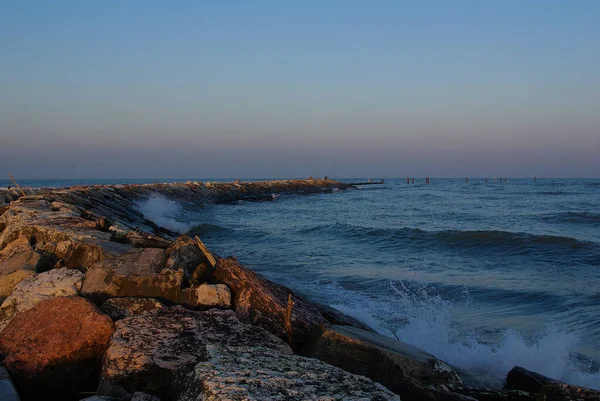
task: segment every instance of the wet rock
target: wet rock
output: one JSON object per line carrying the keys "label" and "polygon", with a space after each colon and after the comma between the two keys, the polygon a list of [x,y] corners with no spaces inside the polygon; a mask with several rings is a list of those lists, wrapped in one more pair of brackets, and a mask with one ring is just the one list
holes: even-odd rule
{"label": "wet rock", "polygon": [[293,333],[294,349],[300,349],[313,328],[318,325],[326,322],[316,306],[296,295],[288,288],[271,282],[262,276],[241,265],[234,257],[220,260],[214,272],[214,280],[219,283],[226,284],[232,292],[234,309],[241,321],[262,327],[281,338],[287,340],[287,335],[285,323],[288,296],[291,292],[294,304],[292,309],[291,322]]}
{"label": "wet rock", "polygon": [[204,266],[206,266],[206,259],[194,240],[186,236],[179,236],[176,241],[172,243],[166,251],[167,259],[165,267],[175,270],[182,269],[187,280],[191,280],[193,274],[199,275],[203,275],[205,272],[195,272],[197,267],[204,262]]}
{"label": "wet rock", "polygon": [[146,248],[144,249],[136,249],[118,257],[99,262],[91,266],[87,272],[81,293],[97,302],[105,302],[108,298],[121,297],[147,297],[177,301],[183,281],[183,271],[164,268],[166,257],[164,250],[155,248]]}
{"label": "wet rock", "polygon": [[323,304],[315,303],[322,315],[329,323],[336,325],[351,326],[359,328],[363,330],[374,332],[369,326],[362,322],[357,319],[345,314],[338,310],[329,306]]}
{"label": "wet rock", "polygon": [[83,275],[80,271],[63,268],[42,273],[27,278],[17,285],[10,296],[6,299],[0,308],[0,332],[18,314],[30,309],[41,302],[50,298],[70,296],[79,294],[83,281]]}
{"label": "wet rock", "polygon": [[456,392],[473,398],[479,401],[537,401],[535,395],[536,394],[518,390],[495,390],[491,389],[469,388],[460,387],[451,389]]}
{"label": "wet rock", "polygon": [[394,400],[400,401],[399,397],[378,384],[362,376],[354,375],[320,361],[293,355],[283,355],[274,350],[263,347],[238,347],[209,345],[207,349],[207,360],[196,365],[193,371],[178,378],[178,393],[176,398],[180,400],[258,400],[270,401],[279,400],[371,400],[375,401]]}
{"label": "wet rock", "polygon": [[210,284],[202,284],[196,287],[186,288],[181,291],[178,303],[187,306],[200,309],[219,308],[226,309],[231,308],[231,293],[228,287],[223,284],[218,284],[214,285]]}
{"label": "wet rock", "polygon": [[241,324],[232,310],[220,310],[214,309],[201,312],[188,310],[180,306],[175,306],[153,310],[140,315],[119,320],[116,324],[117,330],[112,338],[104,359],[102,375],[104,379],[129,391],[141,391],[158,396],[162,399],[173,399],[173,384],[178,375],[187,373],[199,362],[208,359],[207,345],[214,344],[237,346],[264,346],[277,351],[282,354],[291,353],[289,347],[278,338],[257,327]]}
{"label": "wet rock", "polygon": [[328,325],[323,325],[315,330],[303,349],[303,355],[316,358],[353,373],[364,375],[377,382],[382,384],[402,397],[407,397],[418,390],[408,378],[412,378],[426,385],[455,384],[461,384],[459,376],[445,363],[415,347],[375,333],[348,326]]}
{"label": "wet rock", "polygon": [[18,401],[20,400],[17,392],[11,380],[7,370],[4,367],[0,367],[0,401]]}
{"label": "wet rock", "polygon": [[23,400],[45,399],[51,393],[55,399],[77,399],[78,392],[95,391],[101,360],[114,330],[114,325],[108,316],[104,315],[89,301],[79,297],[62,297],[49,299],[20,314],[5,327],[0,338],[0,353],[5,356],[3,364],[10,373]]}
{"label": "wet rock", "polygon": [[103,303],[101,307],[101,311],[109,316],[114,321],[127,317],[139,315],[148,311],[163,307],[163,304],[157,300],[152,298],[127,297],[123,298],[112,298]]}
{"label": "wet rock", "polygon": [[543,399],[548,401],[571,400],[600,401],[600,391],[589,389],[579,386],[567,384],[547,377],[535,372],[533,372],[521,367],[514,367],[507,375],[506,381],[504,387],[505,390],[519,390],[535,394],[536,399]]}

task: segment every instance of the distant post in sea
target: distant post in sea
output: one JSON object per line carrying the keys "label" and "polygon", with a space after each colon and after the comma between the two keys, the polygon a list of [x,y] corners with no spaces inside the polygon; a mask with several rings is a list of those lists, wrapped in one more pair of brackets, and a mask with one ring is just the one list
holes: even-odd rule
{"label": "distant post in sea", "polygon": [[534,177],[534,182],[537,182],[537,177]]}
{"label": "distant post in sea", "polygon": [[485,181],[485,183],[488,183],[488,178],[486,178]]}
{"label": "distant post in sea", "polygon": [[415,182],[415,180],[413,177],[412,179],[412,184],[416,183]]}
{"label": "distant post in sea", "polygon": [[408,178],[406,178],[406,183],[409,184],[410,184],[410,179]]}
{"label": "distant post in sea", "polygon": [[430,182],[430,181],[429,177],[426,177],[426,184],[429,184]]}
{"label": "distant post in sea", "polygon": [[466,177],[465,181],[466,179],[466,183],[468,183],[468,177]]}

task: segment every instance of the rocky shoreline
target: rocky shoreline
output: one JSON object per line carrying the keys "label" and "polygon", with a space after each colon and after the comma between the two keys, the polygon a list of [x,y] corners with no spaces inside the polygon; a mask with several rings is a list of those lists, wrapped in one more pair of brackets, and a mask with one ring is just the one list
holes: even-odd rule
{"label": "rocky shoreline", "polygon": [[136,203],[155,195],[201,207],[207,204],[273,200],[273,195],[324,193],[355,188],[334,180],[288,180],[255,182],[106,185],[50,189],[24,189],[24,196],[15,189],[0,191],[0,356],[0,400],[230,400],[532,400],[600,400],[600,392],[561,383],[515,366],[509,373],[503,390],[472,388],[462,383],[459,372],[426,352],[397,340],[377,334],[366,325],[327,306],[312,303],[287,288],[270,281],[230,257],[224,258],[205,252],[194,239],[159,227],[136,210]]}

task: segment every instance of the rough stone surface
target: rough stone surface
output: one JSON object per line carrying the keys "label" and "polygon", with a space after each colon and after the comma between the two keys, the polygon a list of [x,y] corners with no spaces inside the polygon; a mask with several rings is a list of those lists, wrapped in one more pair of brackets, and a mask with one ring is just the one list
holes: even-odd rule
{"label": "rough stone surface", "polygon": [[202,284],[197,287],[187,288],[181,291],[178,303],[188,306],[200,309],[219,308],[226,309],[231,308],[231,293],[228,287],[223,284]]}
{"label": "rough stone surface", "polygon": [[158,396],[162,399],[172,399],[172,388],[176,376],[192,369],[195,364],[208,358],[206,346],[210,344],[218,344],[234,346],[264,346],[277,351],[282,354],[291,353],[289,347],[278,338],[257,327],[242,324],[231,310],[190,311],[180,306],[173,306],[150,311],[144,314],[119,320],[116,324],[117,328],[105,356],[102,373],[104,379],[129,391],[141,391]]}
{"label": "rough stone surface", "polygon": [[547,377],[535,372],[530,371],[521,367],[514,367],[507,375],[504,390],[519,390],[529,392],[536,395],[536,399],[543,399],[548,401],[571,400],[600,401],[600,391],[585,388],[580,386],[570,385]]}
{"label": "rough stone surface", "polygon": [[197,364],[193,371],[178,379],[179,384],[177,398],[182,401],[201,400],[209,401],[226,400],[238,401],[255,400],[267,401],[284,400],[328,400],[370,400],[377,401],[401,399],[380,385],[362,376],[354,375],[320,361],[293,355],[282,355],[274,350],[262,347],[207,346],[208,359]]}
{"label": "rough stone surface", "polygon": [[461,384],[460,378],[448,365],[432,356],[417,348],[384,336],[349,326],[324,325],[315,331],[307,343],[303,351],[303,355],[316,358],[353,373],[364,375],[382,384],[402,397],[406,397],[414,392],[412,382],[405,379],[412,378],[428,385],[451,384]]}
{"label": "rough stone surface", "polygon": [[41,259],[40,255],[34,251],[26,237],[20,237],[6,246],[0,253],[0,298],[6,298],[11,294],[15,286],[29,276],[35,274]]}
{"label": "rough stone surface", "polygon": [[19,401],[19,397],[17,392],[11,380],[7,370],[3,367],[0,367],[0,401]]}
{"label": "rough stone surface", "polygon": [[315,303],[322,315],[329,323],[337,325],[350,326],[356,327],[367,331],[374,332],[374,330],[364,323],[332,307],[318,303]]}
{"label": "rough stone surface", "polygon": [[112,298],[103,303],[101,307],[101,311],[109,316],[114,321],[127,317],[138,315],[148,311],[163,307],[162,303],[155,299],[151,298],[126,297],[124,298]]}
{"label": "rough stone surface", "polygon": [[219,283],[226,284],[231,290],[233,297],[233,307],[241,321],[262,327],[281,338],[287,340],[287,333],[285,327],[286,312],[289,294],[291,293],[294,304],[292,309],[291,318],[294,345],[294,349],[300,349],[313,328],[318,325],[326,322],[316,306],[296,295],[289,289],[281,285],[276,284],[240,264],[234,257],[225,259],[220,259],[214,272],[214,279]]}
{"label": "rough stone surface", "polygon": [[[201,263],[206,262],[206,259],[194,240],[186,236],[179,236],[175,242],[169,246],[166,251],[167,259],[165,267],[173,270],[182,269],[187,280],[191,281],[194,273],[196,269]],[[201,272],[196,272],[197,275],[202,274]]]}
{"label": "rough stone surface", "polygon": [[115,326],[108,316],[104,315],[88,300],[78,297],[61,297],[46,300],[20,314],[5,327],[0,338],[0,353],[5,357],[3,364],[10,373],[23,400],[43,399],[50,393],[57,399],[75,399],[79,391],[94,391],[97,386],[97,382],[101,359],[107,347]]}
{"label": "rough stone surface", "polygon": [[83,281],[83,274],[76,270],[63,268],[46,272],[27,278],[17,285],[10,296],[5,300],[0,308],[0,333],[12,319],[19,314],[50,298],[77,295],[81,289]]}
{"label": "rough stone surface", "polygon": [[115,258],[105,260],[92,265],[87,271],[82,290],[84,295],[98,302],[102,302],[109,298],[118,297],[149,297],[176,301],[183,282],[183,271],[163,268],[166,258],[164,250],[156,248],[147,248],[143,249],[136,249]]}

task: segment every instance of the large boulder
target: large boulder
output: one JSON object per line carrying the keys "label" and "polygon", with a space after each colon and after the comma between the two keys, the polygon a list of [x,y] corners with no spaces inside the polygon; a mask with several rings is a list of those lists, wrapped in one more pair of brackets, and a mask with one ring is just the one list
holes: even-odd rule
{"label": "large boulder", "polygon": [[83,281],[83,274],[76,270],[62,268],[42,273],[29,277],[17,285],[12,293],[4,302],[0,308],[0,332],[16,315],[30,309],[41,302],[50,298],[77,295],[81,289]]}
{"label": "large boulder", "polygon": [[6,246],[0,253],[0,298],[4,299],[10,295],[17,284],[35,273],[41,260],[41,256],[35,252],[25,237],[21,237]]}
{"label": "large boulder", "polygon": [[103,303],[100,308],[102,312],[108,315],[114,321],[116,321],[126,317],[135,316],[149,311],[163,307],[163,304],[158,300],[151,298],[126,297],[124,298],[112,298]]}
{"label": "large boulder", "polygon": [[0,367],[0,401],[19,401],[19,397],[17,392],[11,380],[7,370],[3,367]]}
{"label": "large boulder", "polygon": [[415,347],[381,335],[350,326],[323,325],[314,331],[303,350],[305,356],[316,358],[350,372],[363,375],[382,384],[402,397],[407,397],[416,391],[413,379],[428,386],[443,385],[449,384],[454,385],[462,383],[459,376],[445,363]]}
{"label": "large boulder", "polygon": [[173,385],[178,376],[190,372],[197,363],[209,359],[207,345],[214,344],[237,346],[262,346],[270,348],[282,354],[290,354],[291,350],[286,344],[276,337],[257,327],[242,324],[231,310],[190,311],[180,306],[175,306],[157,309],[137,316],[125,318],[116,322],[116,332],[112,338],[104,359],[102,374],[104,379],[129,391],[141,391],[158,396],[162,399],[173,399]]}
{"label": "large boulder", "polygon": [[541,399],[549,401],[567,401],[571,400],[600,401],[600,391],[584,388],[580,386],[571,385],[552,379],[535,372],[533,372],[521,367],[514,367],[507,375],[506,381],[504,387],[505,390],[519,390],[532,393],[536,395],[536,399]]}
{"label": "large boulder", "polygon": [[284,286],[274,283],[240,264],[234,257],[220,260],[214,272],[214,280],[219,283],[226,284],[232,291],[234,309],[241,321],[262,327],[268,331],[283,339],[288,339],[288,333],[286,329],[286,319],[289,294],[292,294],[293,305],[291,315],[291,323],[294,349],[300,349],[313,328],[318,325],[326,322],[316,306],[303,299]]}
{"label": "large boulder", "polygon": [[378,384],[362,376],[352,374],[317,360],[294,355],[283,355],[277,351],[263,347],[246,347],[214,346],[207,346],[208,355],[207,360],[197,364],[193,371],[179,377],[176,398],[183,401],[200,400],[212,401],[223,400],[241,401],[252,400],[270,401],[281,400],[357,400],[371,400],[376,401],[393,400],[400,401],[399,397]]}
{"label": "large boulder", "polygon": [[87,271],[82,290],[83,294],[97,302],[105,302],[108,298],[119,297],[148,297],[176,301],[183,282],[183,271],[164,268],[166,259],[165,250],[157,248],[145,248],[143,249],[136,249],[115,258],[108,259],[94,264]]}
{"label": "large boulder", "polygon": [[108,316],[104,315],[88,300],[78,297],[62,297],[49,299],[20,314],[5,327],[0,338],[0,353],[5,357],[3,364],[10,373],[23,400],[31,400],[46,399],[50,393],[54,399],[77,399],[79,392],[96,391],[101,360],[114,330],[114,325]]}

